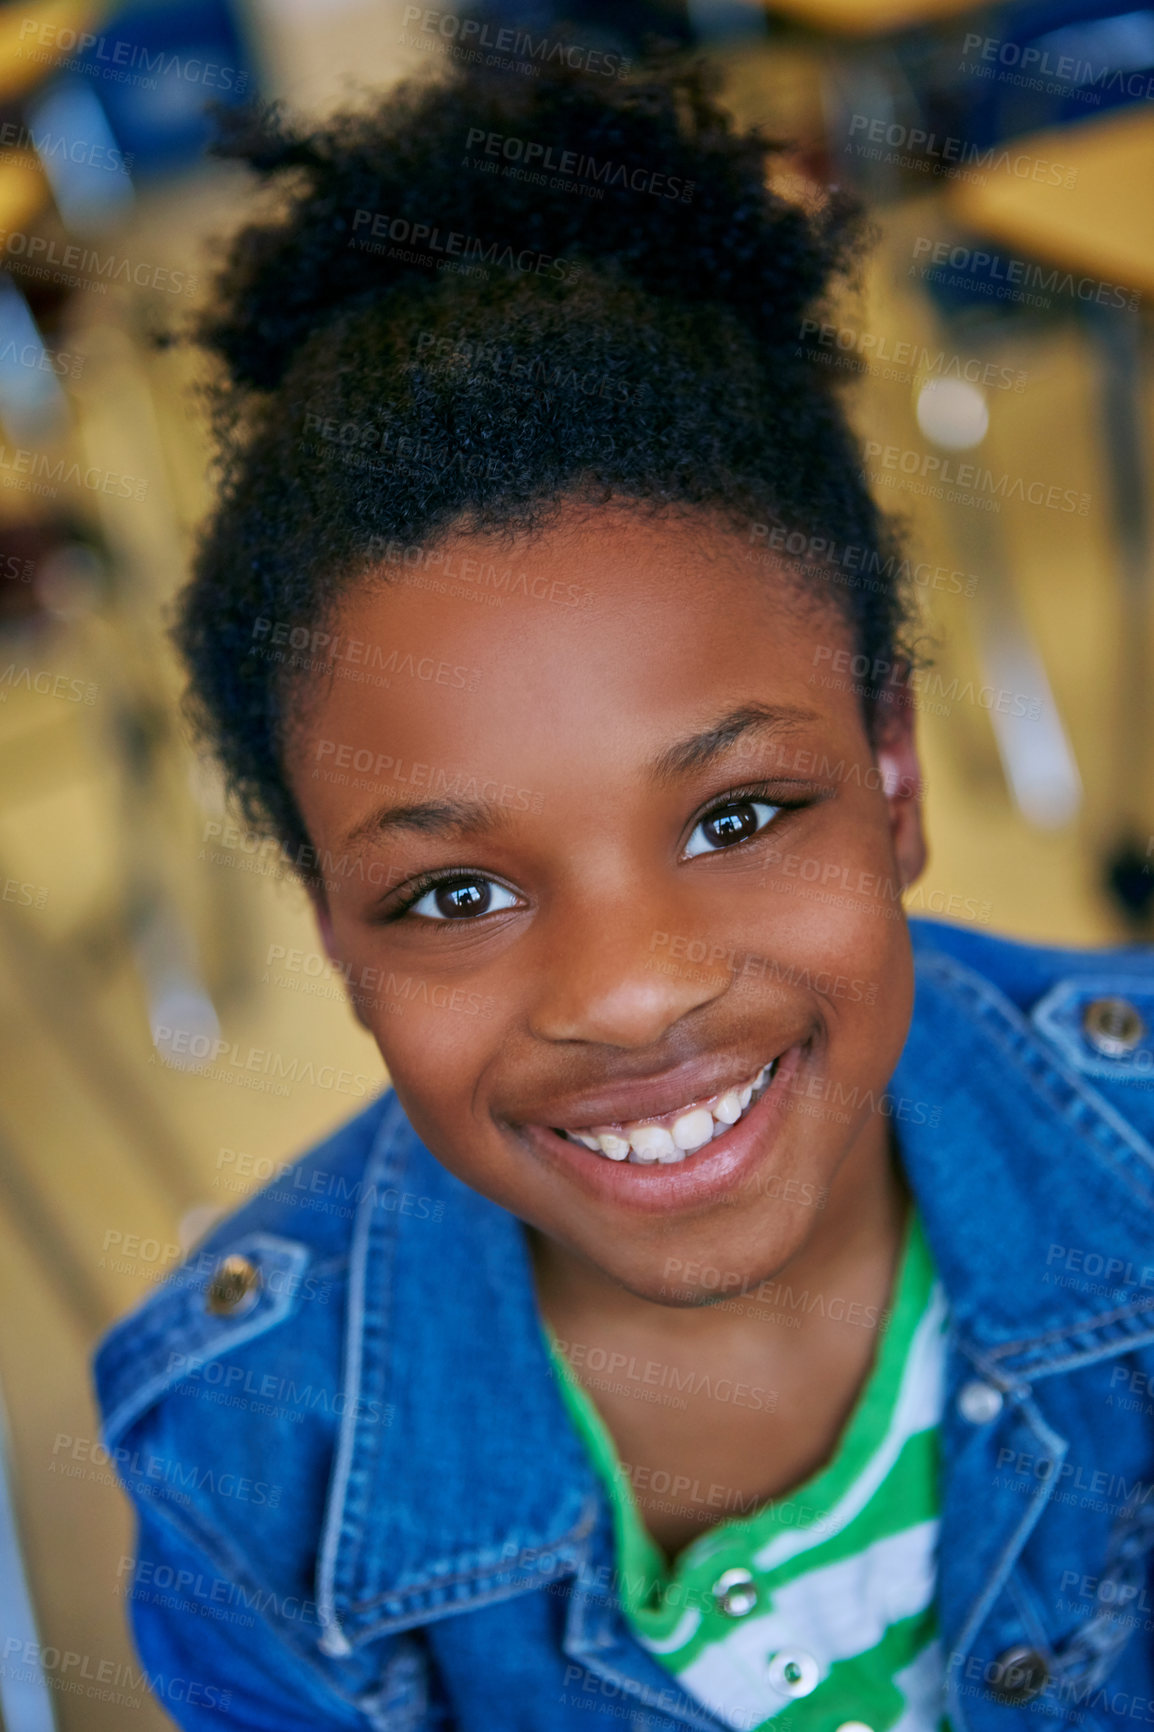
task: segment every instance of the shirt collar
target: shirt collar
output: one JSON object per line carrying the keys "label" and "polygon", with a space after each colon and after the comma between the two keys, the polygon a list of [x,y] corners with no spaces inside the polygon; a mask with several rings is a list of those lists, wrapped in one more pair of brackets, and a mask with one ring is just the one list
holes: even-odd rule
{"label": "shirt collar", "polygon": [[[391,1096],[369,1162],[352,1245],[345,1359],[345,1410],[331,1486],[317,1583],[325,1652],[347,1654],[352,1644],[519,1593],[580,1568],[605,1505],[583,1445],[566,1414],[542,1334],[524,1231],[517,1219],[455,1180],[424,1148]],[[1154,1340],[1154,1275],[1144,1241],[1154,1187],[1154,1147],[1072,1068],[995,985],[920,941],[914,1026],[881,1110],[892,1112],[902,1154],[961,1348],[993,1381],[1013,1386]],[[1055,1279],[1054,1246],[1108,1247],[1133,1280],[1107,1295]]]}

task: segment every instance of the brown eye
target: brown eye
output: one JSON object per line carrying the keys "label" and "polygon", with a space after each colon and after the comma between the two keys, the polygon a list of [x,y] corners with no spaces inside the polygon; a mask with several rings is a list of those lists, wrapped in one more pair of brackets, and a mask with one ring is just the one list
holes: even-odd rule
{"label": "brown eye", "polygon": [[433,894],[437,910],[444,918],[455,918],[487,912],[490,898],[488,886],[481,881],[467,880],[452,884],[439,886]]}
{"label": "brown eye", "polygon": [[686,848],[686,857],[694,857],[705,853],[719,851],[755,837],[782,809],[765,801],[751,800],[735,800],[716,808],[697,824]]}
{"label": "brown eye", "polygon": [[441,881],[428,890],[404,912],[420,918],[439,921],[461,921],[517,906],[516,897],[502,886],[483,876],[463,876]]}

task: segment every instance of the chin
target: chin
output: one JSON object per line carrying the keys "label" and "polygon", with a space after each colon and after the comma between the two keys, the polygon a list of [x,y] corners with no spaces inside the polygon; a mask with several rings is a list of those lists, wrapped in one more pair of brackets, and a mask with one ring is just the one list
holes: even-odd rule
{"label": "chin", "polygon": [[636,1297],[674,1310],[697,1310],[744,1298],[747,1303],[762,1284],[776,1279],[802,1247],[808,1234],[799,1230],[777,1239],[770,1228],[757,1236],[757,1251],[746,1254],[734,1246],[701,1243],[653,1248],[643,1262],[637,1259],[612,1266],[582,1250],[579,1254],[598,1268],[603,1276]]}

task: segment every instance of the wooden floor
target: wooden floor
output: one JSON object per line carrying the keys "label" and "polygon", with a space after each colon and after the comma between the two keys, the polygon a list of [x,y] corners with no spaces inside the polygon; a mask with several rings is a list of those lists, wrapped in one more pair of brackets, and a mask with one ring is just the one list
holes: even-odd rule
{"label": "wooden floor", "polygon": [[[146,501],[100,500],[101,524],[116,566],[103,600],[88,606],[82,577],[61,590],[68,613],[51,637],[5,642],[0,663],[77,681],[91,703],[14,682],[0,694],[0,1365],[19,1511],[43,1641],[100,1660],[129,1661],[121,1592],[133,1546],[126,1506],[99,1457],[86,1362],[98,1332],[150,1291],[213,1211],[234,1205],[250,1183],[236,1168],[291,1157],[359,1104],[347,1094],[295,1083],[283,1097],[171,1070],[155,1060],[138,960],[127,937],[133,910],[159,909],[151,930],[169,945],[183,932],[218,1003],[227,1039],[381,1079],[380,1059],[330,980],[270,963],[271,947],[318,951],[302,895],[281,877],[262,874],[255,846],[224,847],[225,815],[214,776],[182,744],[176,707],[180,681],[163,638],[165,610],[183,574],[191,531],[206,502],[203,443],[187,410],[188,355],[149,347],[150,325],[169,308],[82,294],[72,341],[89,359],[76,390],[77,444],[111,467],[150,479]],[[920,714],[933,859],[910,911],[950,913],[1023,938],[1080,944],[1121,942],[1126,930],[1100,889],[1101,862],[1119,816],[1116,697],[1120,611],[1092,362],[1073,324],[1021,328],[989,354],[1026,378],[1023,389],[990,391],[991,429],[980,451],[984,465],[1090,495],[1086,516],[1010,500],[979,524],[972,508],[892,489],[881,496],[910,517],[913,541],[932,566],[977,577],[975,594],[927,589],[925,615],[945,693]],[[1013,597],[1040,652],[1078,766],[1083,802],[1075,819],[1052,831],[1027,824],[1007,792],[989,712],[965,690],[984,684],[981,639],[1003,593]],[[837,315],[841,329],[870,332],[880,343],[952,348],[908,264],[918,236],[945,233],[941,202],[933,194],[888,212],[863,292]],[[294,7],[277,46],[279,88],[299,102],[330,102],[351,68],[391,77],[410,54],[398,48],[400,5],[373,11],[377,59],[365,51],[368,11],[337,6],[325,31]],[[202,237],[230,221],[239,187],[228,174],[141,209],[125,251],[196,269]],[[915,381],[885,376],[885,364],[863,381],[856,413],[863,436],[884,448],[925,449],[915,418]],[[133,1711],[57,1690],[59,1723],[71,1732],[113,1732],[168,1724],[152,1702]],[[129,776],[122,741],[135,728],[151,740],[144,769]],[[1154,782],[1128,791],[1154,833]]]}

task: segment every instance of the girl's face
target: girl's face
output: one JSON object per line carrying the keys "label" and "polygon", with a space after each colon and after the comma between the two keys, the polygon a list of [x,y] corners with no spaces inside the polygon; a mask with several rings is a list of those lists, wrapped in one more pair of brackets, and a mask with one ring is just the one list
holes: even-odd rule
{"label": "girl's face", "polygon": [[[817,604],[799,602],[784,573],[748,562],[741,538],[709,522],[569,511],[551,531],[515,543],[452,536],[418,566],[392,566],[348,594],[329,649],[335,670],[305,695],[288,768],[326,883],[317,905],[328,950],[348,977],[359,1017],[374,1034],[408,1118],[431,1151],[461,1179],[640,1296],[675,1304],[716,1298],[720,1269],[728,1289],[771,1277],[806,1244],[837,1173],[884,1142],[886,1121],[876,1111],[906,1037],[912,1002],[912,961],[898,894],[924,862],[909,720],[897,716],[876,759],[864,731],[847,627]],[[610,1153],[576,1140],[599,1131]]]}

